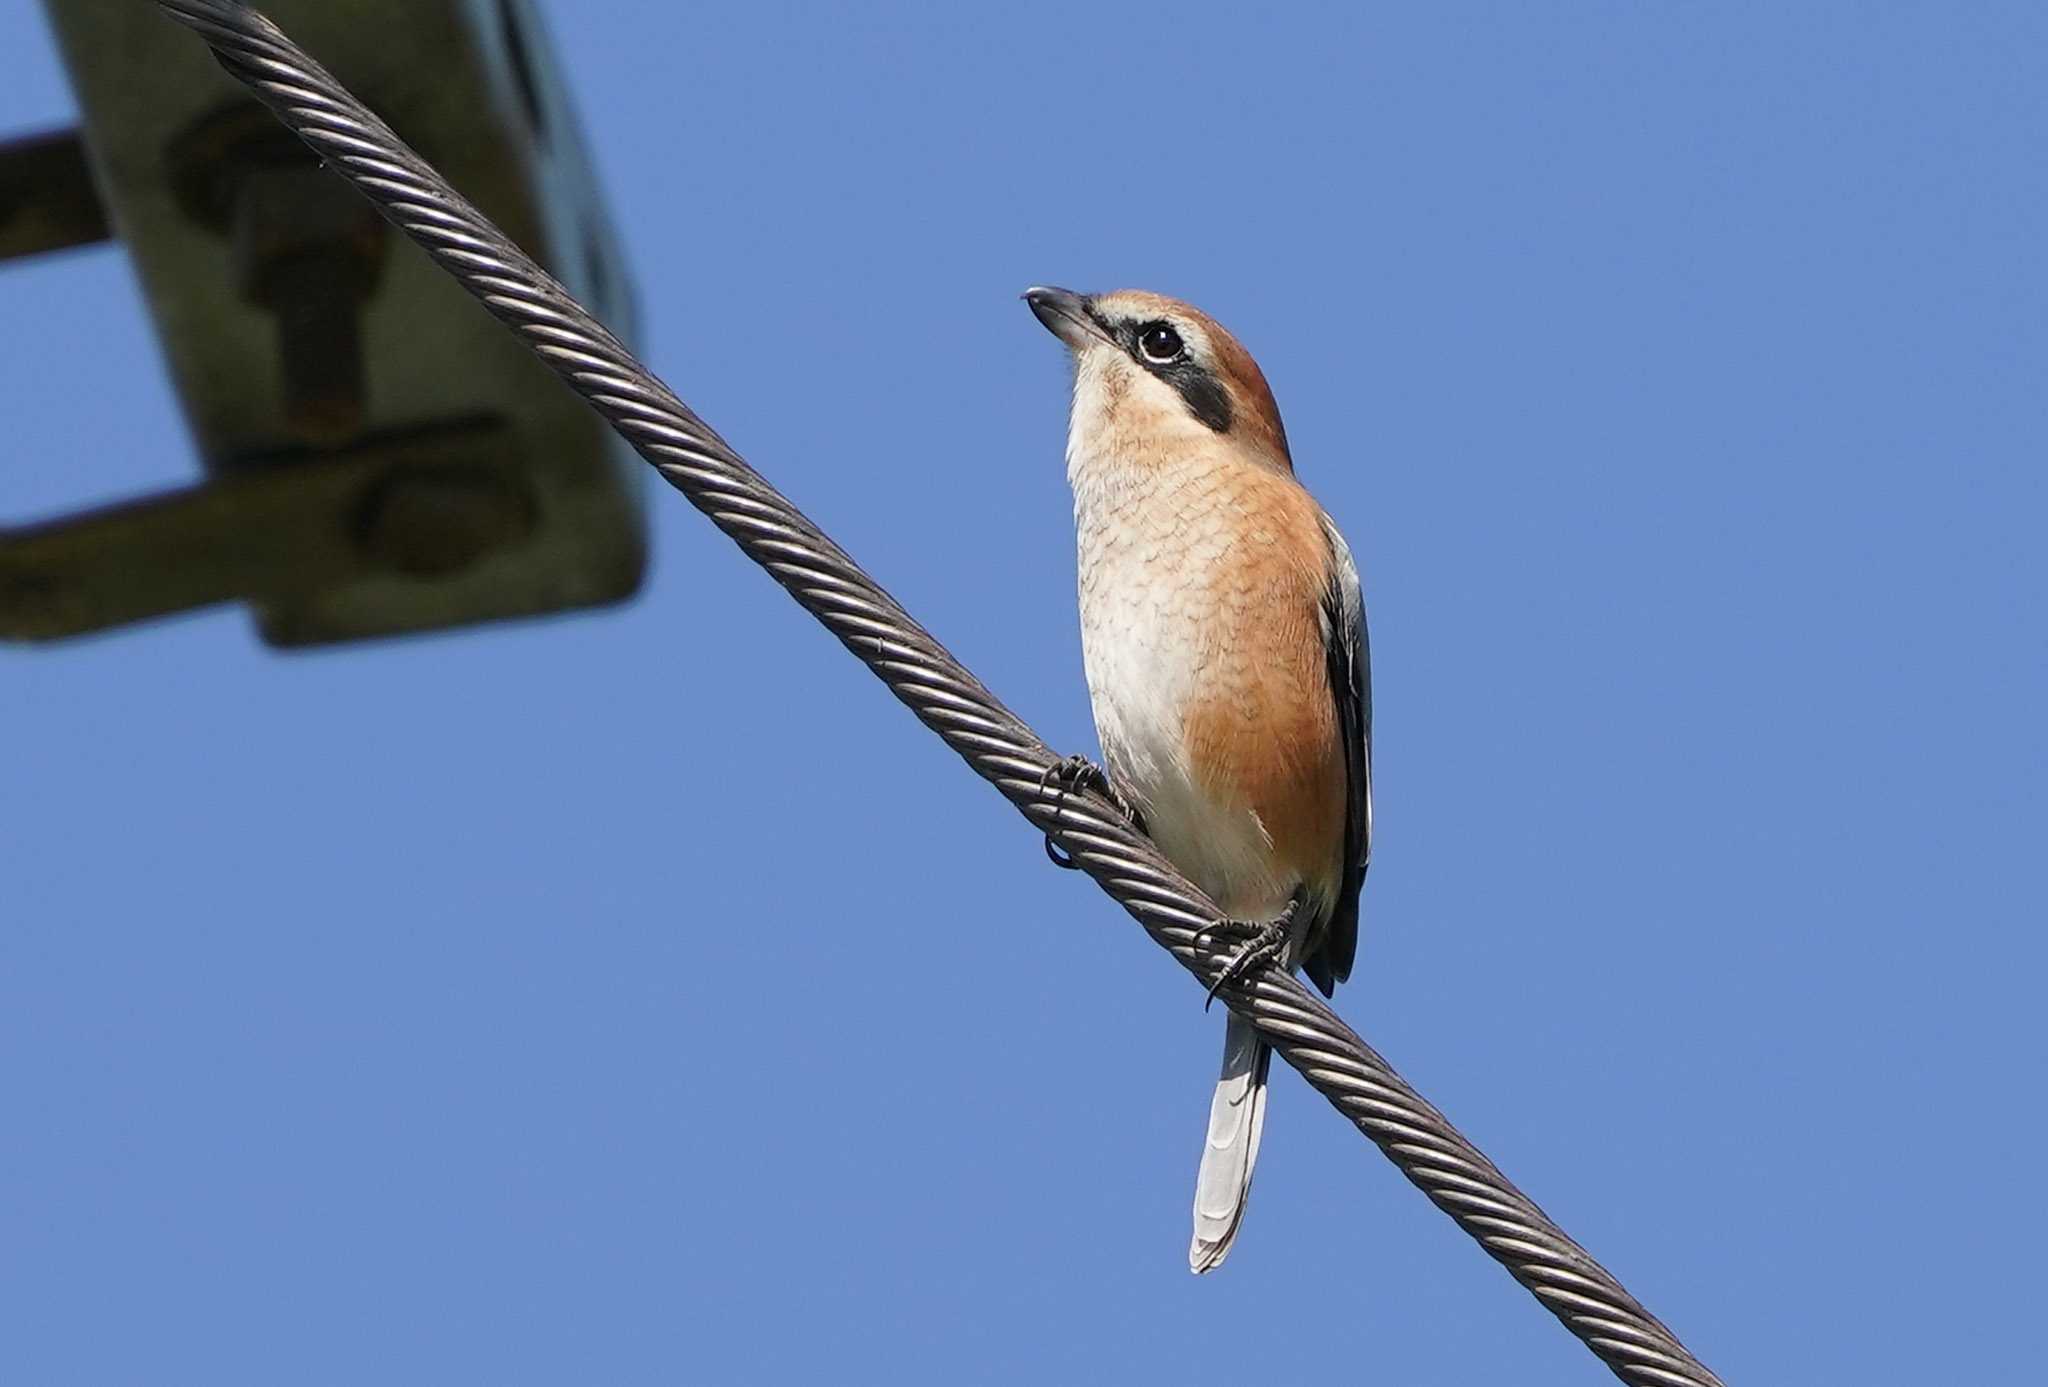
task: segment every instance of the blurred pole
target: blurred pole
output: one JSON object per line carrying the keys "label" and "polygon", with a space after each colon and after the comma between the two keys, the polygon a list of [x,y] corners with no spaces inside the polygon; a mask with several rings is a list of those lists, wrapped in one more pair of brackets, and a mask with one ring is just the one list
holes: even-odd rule
{"label": "blurred pole", "polygon": [[82,140],[77,130],[60,130],[18,138],[0,144],[0,261],[97,243],[110,237],[108,220],[94,183]]}

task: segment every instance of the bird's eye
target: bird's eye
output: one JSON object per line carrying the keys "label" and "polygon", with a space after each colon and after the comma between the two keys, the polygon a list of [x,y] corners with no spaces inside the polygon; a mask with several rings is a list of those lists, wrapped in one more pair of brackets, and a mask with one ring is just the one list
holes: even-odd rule
{"label": "bird's eye", "polygon": [[1163,321],[1156,321],[1142,326],[1138,336],[1138,345],[1145,358],[1154,363],[1163,364],[1172,362],[1184,354],[1184,345],[1180,336],[1171,325]]}

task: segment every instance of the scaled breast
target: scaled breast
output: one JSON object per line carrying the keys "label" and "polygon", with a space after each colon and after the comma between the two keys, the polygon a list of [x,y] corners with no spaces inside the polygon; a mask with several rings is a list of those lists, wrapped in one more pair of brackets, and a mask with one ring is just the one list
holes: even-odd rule
{"label": "scaled breast", "polygon": [[1192,764],[1188,738],[1191,716],[1215,700],[1223,677],[1258,643],[1242,626],[1246,618],[1271,620],[1272,601],[1246,603],[1237,576],[1249,545],[1265,546],[1257,525],[1246,525],[1246,479],[1229,466],[1193,461],[1144,469],[1094,468],[1075,478],[1079,586],[1085,663],[1096,725],[1110,773],[1142,810],[1162,851],[1234,916],[1259,919],[1278,912],[1299,878],[1273,856],[1271,839],[1254,803],[1214,777],[1215,768]]}

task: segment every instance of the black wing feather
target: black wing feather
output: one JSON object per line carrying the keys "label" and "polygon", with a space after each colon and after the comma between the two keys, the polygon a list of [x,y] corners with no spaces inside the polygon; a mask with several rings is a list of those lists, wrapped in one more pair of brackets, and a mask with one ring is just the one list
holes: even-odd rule
{"label": "black wing feather", "polygon": [[1331,550],[1331,582],[1324,595],[1322,611],[1329,679],[1347,759],[1347,780],[1344,864],[1338,894],[1316,948],[1303,959],[1303,969],[1325,996],[1331,996],[1337,983],[1348,979],[1356,956],[1360,894],[1369,859],[1372,821],[1370,751],[1372,723],[1368,639],[1358,576],[1347,546],[1326,516],[1323,529]]}

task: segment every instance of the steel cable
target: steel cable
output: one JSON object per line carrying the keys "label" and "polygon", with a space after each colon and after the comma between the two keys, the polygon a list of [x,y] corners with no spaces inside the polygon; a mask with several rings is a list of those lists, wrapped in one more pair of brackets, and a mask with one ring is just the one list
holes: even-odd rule
{"label": "steel cable", "polygon": [[[170,15],[202,34],[228,72],[249,85],[278,118],[424,249],[610,422],[658,472],[770,574],[975,770],[1043,831],[1206,987],[1221,964],[1214,947],[1198,950],[1196,937],[1221,914],[1099,795],[1048,787],[1046,772],[1060,759],[833,542],[762,478],[558,284],[266,17],[235,0],[155,0]],[[1417,1185],[1624,1381],[1633,1384],[1719,1384],[1719,1379],[1328,1008],[1295,979],[1267,970],[1218,994]]]}

